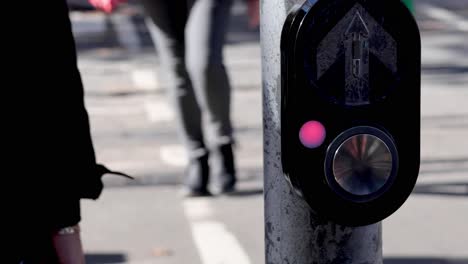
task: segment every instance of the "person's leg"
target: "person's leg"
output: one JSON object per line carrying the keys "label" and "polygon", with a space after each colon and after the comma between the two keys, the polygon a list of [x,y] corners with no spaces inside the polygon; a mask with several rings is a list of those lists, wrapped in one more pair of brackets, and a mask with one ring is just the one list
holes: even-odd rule
{"label": "person's leg", "polygon": [[213,145],[212,159],[218,187],[223,191],[231,190],[235,183],[235,176],[234,159],[232,151],[233,136],[230,115],[230,95],[231,89],[229,80],[223,60],[223,47],[230,15],[230,8],[233,0],[192,0],[192,6],[186,28],[186,60],[187,66],[197,98],[208,126]]}
{"label": "person's leg", "polygon": [[147,23],[159,54],[164,71],[164,75],[168,80],[170,86],[168,92],[171,100],[175,108],[178,123],[179,133],[183,140],[188,151],[189,163],[187,170],[186,184],[194,194],[198,193],[202,194],[206,193],[207,189],[209,169],[208,166],[208,153],[204,143],[202,129],[201,112],[195,97],[193,87],[185,66],[185,27],[187,19],[188,7],[186,1],[148,0],[141,0],[145,11],[152,23]]}

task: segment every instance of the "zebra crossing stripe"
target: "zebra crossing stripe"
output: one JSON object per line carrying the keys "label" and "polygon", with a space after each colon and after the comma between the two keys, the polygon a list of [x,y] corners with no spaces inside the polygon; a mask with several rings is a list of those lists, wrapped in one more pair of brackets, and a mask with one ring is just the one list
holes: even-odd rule
{"label": "zebra crossing stripe", "polygon": [[433,18],[444,22],[454,27],[454,29],[462,31],[468,31],[468,21],[465,20],[462,16],[458,15],[455,13],[446,9],[434,6],[429,4],[425,4],[420,7],[424,13]]}
{"label": "zebra crossing stripe", "polygon": [[167,145],[165,146],[161,146],[160,149],[160,156],[162,161],[169,165],[170,165],[178,167],[185,167],[188,163],[187,155],[185,149],[180,145]]}
{"label": "zebra crossing stripe", "polygon": [[147,115],[148,120],[152,123],[161,122],[166,122],[173,121],[175,117],[174,111],[171,108],[165,101],[161,100],[149,100],[144,103],[144,105]]}
{"label": "zebra crossing stripe", "polygon": [[140,69],[138,70],[134,70],[131,72],[131,76],[134,86],[138,89],[147,91],[151,91],[159,89],[157,77],[154,71],[147,69]]}
{"label": "zebra crossing stripe", "polygon": [[202,198],[190,200],[184,201],[184,210],[189,221],[194,241],[200,255],[203,264],[251,264],[250,260],[234,234],[228,230],[224,224],[213,219],[214,217],[213,210],[208,199]]}

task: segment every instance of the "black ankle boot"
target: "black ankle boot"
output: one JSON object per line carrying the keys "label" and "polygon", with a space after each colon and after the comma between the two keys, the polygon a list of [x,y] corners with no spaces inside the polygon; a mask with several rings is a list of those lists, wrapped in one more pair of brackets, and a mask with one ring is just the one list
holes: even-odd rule
{"label": "black ankle boot", "polygon": [[208,156],[207,154],[200,157],[191,159],[188,164],[184,190],[182,195],[191,197],[196,196],[209,196],[210,194],[207,188],[209,179],[209,171]]}
{"label": "black ankle boot", "polygon": [[215,185],[214,188],[217,193],[228,193],[234,191],[236,182],[236,173],[235,162],[233,153],[232,144],[227,144],[225,145],[217,146],[212,152],[211,158],[213,169]]}

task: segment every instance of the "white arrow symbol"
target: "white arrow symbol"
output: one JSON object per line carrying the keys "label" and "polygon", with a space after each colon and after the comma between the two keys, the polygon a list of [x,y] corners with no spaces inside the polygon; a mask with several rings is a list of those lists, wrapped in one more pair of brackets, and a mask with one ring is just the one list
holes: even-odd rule
{"label": "white arrow symbol", "polygon": [[359,12],[357,11],[345,34],[346,39],[345,44],[345,101],[346,105],[361,105],[370,103],[369,98],[369,44],[368,40],[369,36],[369,31]]}
{"label": "white arrow symbol", "polygon": [[393,73],[397,73],[397,50],[395,40],[382,27],[360,4],[356,4],[337,24],[327,35],[318,46],[317,53],[317,79],[320,79],[329,69],[333,65],[343,56],[345,57],[345,83],[344,92],[345,104],[350,106],[361,105],[365,105],[370,103],[370,99],[369,95],[372,88],[369,87],[370,61],[370,53],[375,56]]}

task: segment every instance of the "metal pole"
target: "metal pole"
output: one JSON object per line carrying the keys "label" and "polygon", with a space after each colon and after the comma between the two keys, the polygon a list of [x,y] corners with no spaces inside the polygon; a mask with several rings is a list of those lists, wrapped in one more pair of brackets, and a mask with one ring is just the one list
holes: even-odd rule
{"label": "metal pole", "polygon": [[304,1],[294,0],[261,0],[261,37],[262,53],[264,140],[265,232],[266,264],[307,264],[311,263],[318,264],[382,264],[382,234],[381,223],[365,227],[353,228],[340,226],[330,222],[324,223],[317,220],[305,202],[293,192],[283,176],[281,167],[280,118],[280,88],[281,82],[280,69],[280,40],[282,27],[288,12],[294,4],[302,4]]}

